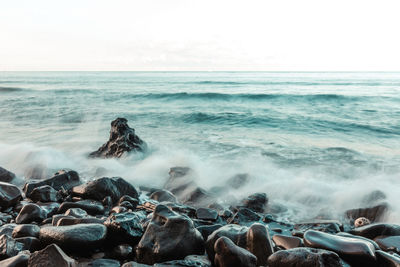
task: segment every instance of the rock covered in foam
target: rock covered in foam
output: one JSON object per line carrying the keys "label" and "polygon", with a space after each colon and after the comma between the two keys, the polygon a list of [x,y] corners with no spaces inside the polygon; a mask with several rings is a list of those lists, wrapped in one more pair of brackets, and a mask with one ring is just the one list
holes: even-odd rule
{"label": "rock covered in foam", "polygon": [[135,134],[135,130],[127,125],[128,120],[124,118],[118,118],[111,122],[111,127],[109,140],[104,144],[96,151],[90,153],[90,157],[110,158],[112,157],[119,158],[125,153],[132,151],[145,151],[147,146],[146,143]]}

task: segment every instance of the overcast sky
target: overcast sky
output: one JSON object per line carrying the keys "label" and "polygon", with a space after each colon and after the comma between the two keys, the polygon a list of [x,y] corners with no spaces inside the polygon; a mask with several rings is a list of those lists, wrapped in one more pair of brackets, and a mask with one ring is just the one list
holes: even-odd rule
{"label": "overcast sky", "polygon": [[278,71],[400,71],[400,1],[337,0],[327,1],[321,0],[269,1],[201,0],[197,1],[185,0],[92,0],[68,0],[64,1],[50,0],[0,1],[0,70],[255,70]]}

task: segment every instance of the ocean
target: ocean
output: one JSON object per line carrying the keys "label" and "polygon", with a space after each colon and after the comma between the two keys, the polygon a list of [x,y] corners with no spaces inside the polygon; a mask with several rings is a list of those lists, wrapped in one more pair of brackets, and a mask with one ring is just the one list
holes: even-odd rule
{"label": "ocean", "polygon": [[[161,187],[167,178],[170,166],[188,166],[195,171],[197,184],[209,190],[216,186],[224,186],[229,178],[239,173],[247,173],[252,181],[243,188],[229,193],[238,199],[255,192],[267,192],[270,204],[280,208],[279,219],[290,221],[310,220],[317,217],[339,219],[347,209],[362,207],[365,196],[377,189],[385,194],[390,210],[387,221],[400,223],[400,199],[398,195],[400,183],[400,73],[332,72],[100,72],[0,72],[0,166],[14,172],[21,180],[31,176],[33,171],[45,177],[60,169],[74,169],[85,179],[102,176],[121,176],[136,185]],[[108,140],[111,121],[118,117],[127,117],[128,123],[147,144],[149,149],[143,154],[132,153],[120,159],[90,159],[86,156]]]}

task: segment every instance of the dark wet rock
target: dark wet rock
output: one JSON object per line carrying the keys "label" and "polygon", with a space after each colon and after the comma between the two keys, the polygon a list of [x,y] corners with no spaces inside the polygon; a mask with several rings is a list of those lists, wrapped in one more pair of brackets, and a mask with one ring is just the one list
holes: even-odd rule
{"label": "dark wet rock", "polygon": [[71,258],[64,253],[62,249],[55,244],[51,244],[42,250],[34,252],[30,257],[28,262],[28,266],[37,267],[48,267],[52,266],[63,267],[75,267],[76,263],[74,259]]}
{"label": "dark wet rock", "polygon": [[369,266],[374,264],[376,260],[375,252],[375,248],[370,242],[359,239],[352,238],[335,235],[330,234],[318,231],[308,230],[304,235],[304,240],[305,246],[316,248],[326,249],[335,252],[340,255],[343,259],[352,264],[356,265],[365,266]]}
{"label": "dark wet rock", "polygon": [[24,245],[21,243],[16,241],[11,237],[7,235],[4,234],[0,236],[0,259],[3,259],[15,256],[16,255],[24,249]]}
{"label": "dark wet rock", "polygon": [[128,212],[128,209],[126,207],[120,206],[116,206],[112,208],[110,212],[110,214],[115,213],[123,213]]}
{"label": "dark wet rock", "polygon": [[369,239],[374,239],[379,236],[393,236],[400,235],[400,225],[394,224],[378,223],[374,223],[376,224],[372,224],[356,228],[350,231],[351,234],[357,235],[365,237]]}
{"label": "dark wet rock", "polygon": [[[118,202],[118,205],[125,207],[132,210],[136,209],[137,205],[139,204],[139,200],[136,198],[126,195],[125,195],[121,197]],[[128,207],[127,203],[131,204]]]}
{"label": "dark wet rock", "polygon": [[364,217],[371,221],[372,222],[379,222],[383,220],[389,209],[389,205],[387,203],[383,203],[376,206],[368,208],[363,208],[347,210],[345,213],[346,217],[351,220],[354,220],[360,217]]}
{"label": "dark wet rock", "polygon": [[339,221],[331,220],[318,220],[316,221],[299,223],[294,225],[294,230],[304,234],[307,230],[314,230],[329,233],[337,233],[343,230],[343,226]]}
{"label": "dark wet rock", "polygon": [[373,240],[360,236],[349,234],[351,233],[344,232],[340,232],[335,235],[339,236],[348,237],[350,238],[363,240],[369,242],[374,246],[375,250],[380,250],[380,248],[378,244]]}
{"label": "dark wet rock", "polygon": [[0,182],[11,183],[14,179],[16,177],[15,174],[1,167],[0,168]]}
{"label": "dark wet rock", "polygon": [[227,185],[234,189],[238,189],[246,185],[250,180],[250,178],[248,174],[244,173],[242,174],[237,174],[232,177],[227,181]]}
{"label": "dark wet rock", "polygon": [[284,249],[290,249],[303,246],[303,242],[301,238],[277,234],[272,237],[273,242],[277,245],[276,246],[280,247]]}
{"label": "dark wet rock", "polygon": [[127,195],[137,199],[138,197],[138,193],[134,186],[133,186],[122,178],[118,177],[109,178],[107,177],[103,177],[73,188],[72,193],[83,198],[96,200],[101,201],[107,196],[111,197],[115,204],[122,196]]}
{"label": "dark wet rock", "polygon": [[10,222],[13,218],[13,216],[9,214],[0,212],[0,225],[8,223],[10,223]]}
{"label": "dark wet rock", "polygon": [[39,250],[43,248],[42,244],[41,244],[39,239],[35,237],[22,237],[18,238],[15,238],[15,241],[18,242],[22,243],[24,246],[24,250],[28,250],[31,252],[33,252]]}
{"label": "dark wet rock", "polygon": [[219,267],[256,267],[257,258],[253,254],[246,250],[234,244],[229,238],[225,237],[220,237],[215,243],[214,247],[215,255],[214,264]]}
{"label": "dark wet rock", "polygon": [[63,214],[56,214],[58,215],[53,215],[52,218],[51,224],[54,226],[56,226],[59,220],[61,220],[63,218],[69,218],[73,219],[75,218],[71,216],[67,216]]}
{"label": "dark wet rock", "polygon": [[196,211],[196,216],[198,219],[214,221],[218,218],[218,212],[212,209],[204,208],[198,208]]}
{"label": "dark wet rock", "polygon": [[274,253],[273,245],[268,231],[268,226],[259,223],[255,223],[251,225],[247,233],[247,250],[257,257],[257,266],[266,266],[268,257]]}
{"label": "dark wet rock", "polygon": [[22,193],[20,189],[16,186],[12,184],[3,182],[0,182],[0,206],[2,210],[3,210],[8,207],[15,206],[21,198],[22,197]]}
{"label": "dark wet rock", "polygon": [[136,254],[138,262],[148,264],[152,264],[166,261],[183,259],[185,256],[195,254],[204,254],[204,241],[200,233],[194,226],[193,222],[186,215],[180,215],[163,205],[158,205],[153,213],[153,216],[144,234],[137,247]]}
{"label": "dark wet rock", "polygon": [[196,227],[198,231],[202,234],[204,240],[207,240],[208,236],[216,230],[222,227],[222,225],[220,224],[214,224],[212,225],[204,225],[197,227]]}
{"label": "dark wet rock", "polygon": [[267,195],[264,193],[256,193],[249,196],[245,199],[242,202],[244,206],[245,207],[253,211],[258,212],[264,212],[265,206],[267,205],[268,201]]}
{"label": "dark wet rock", "polygon": [[180,199],[183,203],[195,206],[205,206],[209,204],[213,200],[213,196],[204,189],[196,186],[187,190],[182,194]]}
{"label": "dark wet rock", "polygon": [[17,225],[14,229],[12,233],[12,237],[14,238],[25,237],[38,237],[39,235],[40,227],[36,225],[32,224],[24,224],[20,225]]}
{"label": "dark wet rock", "polygon": [[214,258],[215,254],[214,247],[215,242],[221,237],[226,237],[233,241],[234,244],[244,248],[247,246],[247,232],[249,228],[245,226],[242,226],[233,224],[229,224],[222,227],[221,227],[208,236],[208,238],[206,242],[206,248],[207,254],[211,261],[212,262],[214,262]]}
{"label": "dark wet rock", "polygon": [[40,202],[35,203],[40,207],[46,212],[48,218],[49,217],[50,217],[57,213],[59,209],[60,205],[60,203],[56,202],[46,202],[44,203]]}
{"label": "dark wet rock", "polygon": [[295,248],[276,252],[268,258],[268,267],[312,267],[338,267],[343,266],[339,257],[336,253],[327,250],[310,248],[300,247],[302,248]]}
{"label": "dark wet rock", "polygon": [[67,250],[71,250],[79,252],[87,252],[88,249],[92,249],[100,247],[103,243],[106,237],[107,229],[104,225],[100,224],[76,224],[78,225],[64,226],[46,226],[41,228],[40,233],[40,241],[45,244],[49,244],[54,243],[62,248]]}
{"label": "dark wet rock", "polygon": [[30,255],[30,253],[26,251],[27,252],[22,252],[17,255],[7,259],[0,261],[0,266],[3,267],[25,267],[27,266]]}
{"label": "dark wet rock", "polygon": [[125,153],[132,151],[145,151],[147,146],[146,143],[137,136],[134,129],[129,127],[127,123],[129,121],[124,118],[118,118],[111,122],[111,127],[109,140],[104,144],[96,151],[89,154],[90,157],[110,158],[112,157],[119,158]]}
{"label": "dark wet rock", "polygon": [[262,217],[258,214],[251,210],[247,208],[240,208],[231,219],[228,220],[229,223],[244,225],[246,225],[251,224],[251,223],[260,221]]}
{"label": "dark wet rock", "polygon": [[87,216],[87,212],[84,210],[80,208],[71,208],[69,209],[65,212],[66,217],[67,216],[71,216],[77,218],[82,218]]}
{"label": "dark wet rock", "polygon": [[357,218],[354,222],[354,227],[357,227],[355,228],[371,224],[370,220],[364,217],[359,217],[361,218]]}
{"label": "dark wet rock", "polygon": [[120,260],[125,260],[129,258],[132,258],[133,254],[133,247],[127,244],[122,244],[113,248],[112,253],[112,257],[117,259]]}
{"label": "dark wet rock", "polygon": [[378,258],[379,267],[400,267],[400,256],[396,256],[396,254],[393,255],[383,251],[377,250],[379,251],[376,251],[377,260]]}
{"label": "dark wet rock", "polygon": [[56,202],[60,200],[62,198],[61,197],[60,193],[50,186],[48,185],[44,185],[33,189],[30,195],[29,196],[30,199],[36,202]]}
{"label": "dark wet rock", "polygon": [[57,221],[56,226],[63,226],[79,224],[103,224],[105,221],[105,219],[95,218],[97,217],[91,217],[77,218],[70,216],[72,217],[66,217],[62,218]]}
{"label": "dark wet rock", "polygon": [[140,222],[144,218],[140,214],[132,212],[113,214],[107,218],[107,219],[104,223],[108,230],[108,238],[116,242],[126,242],[134,245],[138,243],[143,235],[144,231]]}
{"label": "dark wet rock", "polygon": [[375,241],[379,246],[382,250],[387,251],[392,251],[396,253],[400,253],[400,236],[388,236],[386,237],[379,237],[375,238]]}
{"label": "dark wet rock", "polygon": [[162,202],[177,202],[177,199],[170,191],[166,190],[157,190],[150,195],[150,199],[157,200],[155,201]]}
{"label": "dark wet rock", "polygon": [[189,255],[191,256],[187,256],[184,260],[176,260],[159,263],[155,264],[154,267],[210,267],[212,266],[210,262],[202,256],[193,255]]}
{"label": "dark wet rock", "polygon": [[65,213],[68,209],[75,208],[79,208],[86,211],[88,214],[93,215],[105,214],[104,213],[105,210],[103,205],[98,201],[90,200],[80,200],[82,201],[72,202],[63,202],[60,206],[57,212],[58,213]]}
{"label": "dark wet rock", "polygon": [[110,259],[105,259],[101,258],[103,259],[97,259],[91,262],[86,265],[88,267],[120,267],[121,265],[119,261],[118,260]]}
{"label": "dark wet rock", "polygon": [[9,224],[2,225],[0,228],[0,236],[4,234],[10,237],[12,237],[12,233],[14,229],[17,225],[13,223],[9,223]]}
{"label": "dark wet rock", "polygon": [[16,223],[19,224],[25,224],[33,222],[41,222],[48,217],[46,211],[39,206],[35,204],[31,203],[24,206],[23,207],[16,218]]}
{"label": "dark wet rock", "polygon": [[190,206],[184,204],[172,203],[166,203],[162,205],[164,205],[171,209],[172,210],[179,213],[184,214],[192,218],[195,217],[196,209]]}
{"label": "dark wet rock", "polygon": [[80,184],[80,179],[78,173],[74,171],[67,171],[61,170],[58,172],[52,177],[48,179],[39,181],[31,181],[25,184],[24,189],[23,189],[27,197],[30,197],[30,195],[34,189],[41,186],[48,185],[55,189],[56,190],[63,190],[67,191],[71,189],[71,188]]}

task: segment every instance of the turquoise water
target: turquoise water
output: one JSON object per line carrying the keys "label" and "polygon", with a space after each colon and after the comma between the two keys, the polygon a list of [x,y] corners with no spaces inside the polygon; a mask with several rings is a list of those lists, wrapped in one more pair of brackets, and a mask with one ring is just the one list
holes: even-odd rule
{"label": "turquoise water", "polygon": [[[244,189],[231,193],[238,197],[253,192],[263,191],[269,195],[271,202],[289,208],[281,216],[288,219],[307,219],[314,216],[337,217],[346,209],[360,206],[362,197],[374,189],[383,190],[394,209],[388,220],[399,221],[397,214],[400,164],[400,73],[301,73],[279,72],[0,72],[0,166],[8,168],[24,178],[31,167],[39,164],[49,172],[61,168],[74,168],[86,179],[100,174],[99,169],[106,175],[119,175],[139,184],[161,186],[166,178],[169,167],[180,165],[190,166],[197,172],[199,184],[207,188],[222,185],[234,173],[249,173],[254,181]],[[147,142],[150,149],[145,155],[132,155],[120,160],[89,160],[85,156],[107,140],[111,120],[117,117],[126,117],[139,136]]]}

